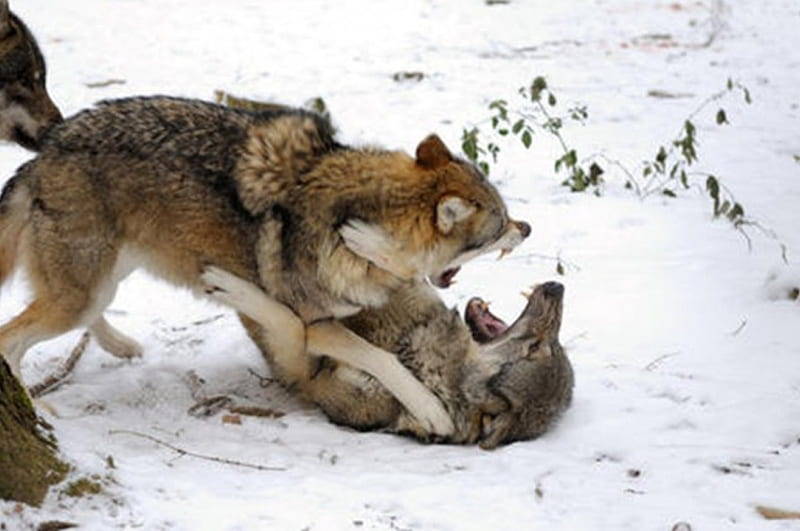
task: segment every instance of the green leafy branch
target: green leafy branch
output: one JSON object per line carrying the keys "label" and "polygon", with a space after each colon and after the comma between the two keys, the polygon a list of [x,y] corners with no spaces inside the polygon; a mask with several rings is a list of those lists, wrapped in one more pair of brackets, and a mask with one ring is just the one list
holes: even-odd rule
{"label": "green leafy branch", "polygon": [[[639,170],[634,171],[620,162],[597,153],[582,159],[575,148],[570,146],[564,135],[565,123],[586,124],[589,114],[585,105],[575,105],[559,112],[557,97],[549,88],[546,80],[541,76],[533,79],[529,86],[520,88],[518,92],[525,102],[517,107],[510,106],[508,101],[501,99],[489,103],[491,132],[486,137],[478,126],[462,130],[462,148],[467,157],[488,174],[492,165],[497,164],[503,138],[516,138],[527,151],[532,147],[534,135],[543,132],[555,138],[560,148],[560,154],[554,161],[555,174],[567,174],[562,183],[574,192],[592,191],[598,196],[608,166],[613,166],[625,175],[625,187],[642,197],[658,192],[668,197],[676,197],[680,189],[689,189],[698,177],[705,180],[704,191],[712,202],[714,218],[727,218],[737,230],[746,225],[757,225],[746,217],[744,207],[722,183],[718,177],[709,173],[690,171],[698,159],[698,143],[695,119],[711,105],[736,92],[740,92],[745,102],[751,104],[751,95],[746,87],[728,78],[724,89],[706,98],[684,121],[680,129],[672,141],[658,147],[653,158],[642,162]],[[719,106],[713,121],[720,126],[729,123],[725,109]]]}
{"label": "green leafy branch", "polygon": [[[525,107],[510,109],[508,100],[500,99],[490,102],[488,109],[494,113],[489,120],[493,132],[500,137],[516,137],[525,149],[531,149],[534,135],[539,131],[545,132],[551,135],[557,140],[562,154],[554,162],[555,173],[567,173],[563,184],[573,191],[583,191],[591,187],[597,187],[602,181],[603,169],[593,162],[585,166],[580,163],[576,150],[568,145],[562,133],[565,123],[569,121],[584,124],[588,118],[588,109],[584,106],[578,105],[568,108],[562,116],[556,112],[558,101],[554,93],[550,91],[544,77],[539,76],[534,79],[529,86],[520,88],[518,93],[527,103]],[[496,164],[500,148],[498,142],[494,140],[483,141],[478,127],[462,130],[462,149],[469,159],[475,163],[486,173],[490,172],[491,164]]]}

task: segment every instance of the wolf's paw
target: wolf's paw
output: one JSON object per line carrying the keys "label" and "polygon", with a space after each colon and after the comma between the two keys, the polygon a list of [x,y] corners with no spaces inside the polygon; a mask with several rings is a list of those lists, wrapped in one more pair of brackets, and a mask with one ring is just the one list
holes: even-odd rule
{"label": "wolf's paw", "polygon": [[118,330],[106,321],[104,317],[100,317],[97,321],[90,326],[90,331],[102,348],[114,356],[120,358],[127,359],[142,357],[143,350],[139,343]]}
{"label": "wolf's paw", "polygon": [[348,219],[339,230],[345,244],[353,253],[383,269],[401,278],[411,278],[416,271],[407,264],[402,263],[400,245],[384,229],[377,225],[357,219]]}
{"label": "wolf's paw", "polygon": [[206,293],[217,301],[249,315],[255,310],[258,304],[257,299],[263,296],[263,291],[257,286],[246,280],[215,266],[207,266],[201,275],[201,279],[206,285]]}
{"label": "wolf's paw", "polygon": [[100,341],[98,338],[98,342],[102,348],[117,358],[127,359],[140,358],[143,354],[143,349],[138,342],[128,337],[123,336],[115,338],[111,341]]}
{"label": "wolf's paw", "polygon": [[421,425],[431,434],[445,437],[450,436],[455,432],[455,427],[451,418],[440,402],[432,393],[425,401],[410,409],[411,412]]}
{"label": "wolf's paw", "polygon": [[396,390],[395,395],[411,414],[426,431],[431,434],[445,437],[454,434],[455,428],[452,419],[445,409],[438,397],[408,372],[408,379],[402,387]]}

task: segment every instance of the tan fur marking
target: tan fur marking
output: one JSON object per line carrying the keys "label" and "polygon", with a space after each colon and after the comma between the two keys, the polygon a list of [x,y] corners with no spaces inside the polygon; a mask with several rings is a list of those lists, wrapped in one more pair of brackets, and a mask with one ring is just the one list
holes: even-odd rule
{"label": "tan fur marking", "polygon": [[245,207],[254,214],[260,214],[272,203],[282,201],[291,190],[297,174],[308,172],[316,161],[315,159],[325,146],[325,142],[320,136],[315,122],[307,116],[288,115],[277,118],[266,124],[253,126],[250,131],[236,170],[240,195]]}

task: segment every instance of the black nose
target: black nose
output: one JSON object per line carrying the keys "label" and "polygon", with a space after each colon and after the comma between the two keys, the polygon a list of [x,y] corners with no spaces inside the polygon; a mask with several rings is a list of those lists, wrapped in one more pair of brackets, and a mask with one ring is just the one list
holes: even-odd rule
{"label": "black nose", "polygon": [[527,238],[530,234],[532,229],[531,230],[531,226],[527,223],[523,221],[516,221],[517,228],[518,228],[523,238]]}
{"label": "black nose", "polygon": [[554,281],[550,281],[543,284],[542,287],[543,294],[548,297],[555,297],[559,298],[563,296],[564,290],[564,286],[560,283]]}

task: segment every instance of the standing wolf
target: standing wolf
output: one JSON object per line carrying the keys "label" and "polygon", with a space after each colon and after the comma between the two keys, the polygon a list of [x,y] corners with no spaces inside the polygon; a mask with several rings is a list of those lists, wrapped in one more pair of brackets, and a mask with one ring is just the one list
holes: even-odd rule
{"label": "standing wolf", "polygon": [[[453,157],[438,137],[430,136],[418,145],[416,156],[376,149],[352,149],[335,142],[328,123],[313,113],[283,109],[254,114],[194,100],[154,97],[103,102],[95,109],[84,111],[49,131],[37,157],[20,168],[4,189],[0,201],[0,282],[6,278],[18,260],[24,261],[34,290],[34,301],[19,315],[0,328],[0,350],[19,377],[21,357],[31,345],[80,326],[88,326],[103,347],[118,356],[138,355],[140,347],[108,324],[101,314],[114,297],[117,284],[138,266],[175,284],[202,293],[201,270],[209,264],[260,285],[302,319],[281,329],[286,341],[281,355],[305,359],[305,323],[351,315],[366,307],[379,307],[401,286],[427,276],[445,286],[462,262],[485,251],[512,249],[530,233],[528,224],[511,220],[497,191],[473,166]],[[449,432],[453,426],[436,398],[387,352],[363,361],[344,352],[342,360],[376,376],[408,409],[436,432]],[[333,319],[325,329],[331,341],[348,331]],[[279,250],[278,260],[261,267],[261,257],[272,257],[274,248]]]}
{"label": "standing wolf", "polygon": [[[545,432],[570,404],[574,379],[571,365],[559,341],[564,289],[560,283],[548,282],[534,288],[520,317],[509,327],[489,312],[487,303],[473,298],[466,307],[464,320],[447,308],[431,287],[419,281],[396,291],[385,306],[365,310],[342,321],[355,335],[367,339],[371,348],[388,350],[441,400],[453,421],[454,430],[437,440],[455,443],[478,443],[487,450],[517,440],[534,438]],[[318,405],[335,422],[359,429],[375,429],[410,434],[429,441],[434,434],[407,412],[379,382],[362,372],[327,357],[342,358],[338,353],[343,350],[363,351],[365,358],[373,355],[360,341],[329,341],[324,332],[327,322],[308,325],[307,353],[318,362],[296,386],[305,397]],[[214,296],[254,319],[247,331],[262,351],[274,374],[279,376],[294,371],[279,364],[298,361],[273,356],[284,348],[281,327],[276,326],[271,309],[276,303],[257,286],[216,268],[209,268],[203,278],[214,288]]]}
{"label": "standing wolf", "polygon": [[32,34],[22,21],[9,10],[8,0],[0,0],[0,139],[15,142],[26,148],[34,150],[38,148],[40,135],[54,124],[62,120],[61,114],[48,95],[46,88],[46,71],[44,59]]}

